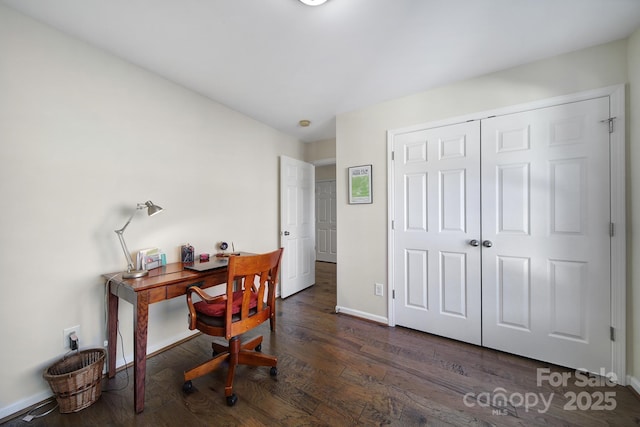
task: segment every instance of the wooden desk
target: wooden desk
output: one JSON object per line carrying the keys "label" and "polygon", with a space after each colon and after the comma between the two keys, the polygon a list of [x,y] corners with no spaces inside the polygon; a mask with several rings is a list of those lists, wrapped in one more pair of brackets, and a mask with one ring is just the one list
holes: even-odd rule
{"label": "wooden desk", "polygon": [[[104,274],[103,277],[107,280],[106,284],[109,288],[108,309],[108,359],[107,370],[108,378],[114,378],[116,371],[117,328],[118,316],[118,305],[120,297],[133,305],[134,339],[134,398],[135,412],[140,413],[144,410],[147,339],[149,305],[161,301],[185,295],[187,288],[194,285],[204,288],[226,283],[227,269],[225,265],[215,269],[202,272],[190,270],[185,270],[182,263],[172,263],[159,268],[151,270],[148,276],[136,279],[122,279],[122,273]],[[185,315],[187,310],[185,301]]]}

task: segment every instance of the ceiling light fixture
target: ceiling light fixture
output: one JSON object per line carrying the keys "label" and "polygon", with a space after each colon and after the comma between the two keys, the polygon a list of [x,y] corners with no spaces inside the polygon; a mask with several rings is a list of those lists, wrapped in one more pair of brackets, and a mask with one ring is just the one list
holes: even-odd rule
{"label": "ceiling light fixture", "polygon": [[309,120],[304,119],[299,121],[299,125],[302,127],[308,127],[311,123],[311,121]]}
{"label": "ceiling light fixture", "polygon": [[298,0],[308,6],[316,6],[324,4],[327,0]]}

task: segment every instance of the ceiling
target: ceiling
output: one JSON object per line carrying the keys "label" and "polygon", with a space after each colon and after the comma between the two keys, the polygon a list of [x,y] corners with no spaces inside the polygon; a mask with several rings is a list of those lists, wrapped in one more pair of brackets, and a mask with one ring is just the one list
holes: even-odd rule
{"label": "ceiling", "polygon": [[[335,115],[379,102],[540,59],[627,37],[640,26],[640,0],[330,0],[323,5],[311,7],[294,0],[0,0],[4,4],[203,95],[305,142],[335,138]],[[310,119],[311,125],[305,129],[297,123],[302,119]]]}

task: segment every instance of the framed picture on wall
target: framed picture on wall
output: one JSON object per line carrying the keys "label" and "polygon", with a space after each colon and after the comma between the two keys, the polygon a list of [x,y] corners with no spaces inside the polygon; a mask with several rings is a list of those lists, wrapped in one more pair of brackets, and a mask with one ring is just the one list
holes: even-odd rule
{"label": "framed picture on wall", "polygon": [[372,165],[364,165],[362,166],[348,167],[349,204],[372,204]]}

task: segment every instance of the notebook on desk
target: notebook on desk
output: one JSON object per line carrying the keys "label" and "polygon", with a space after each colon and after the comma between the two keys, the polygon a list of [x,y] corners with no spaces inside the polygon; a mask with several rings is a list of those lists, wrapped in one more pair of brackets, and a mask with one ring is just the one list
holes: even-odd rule
{"label": "notebook on desk", "polygon": [[226,267],[228,264],[228,258],[222,257],[213,257],[208,261],[204,262],[200,262],[196,260],[194,263],[188,265],[184,265],[185,269],[193,270],[201,272],[218,268]]}

